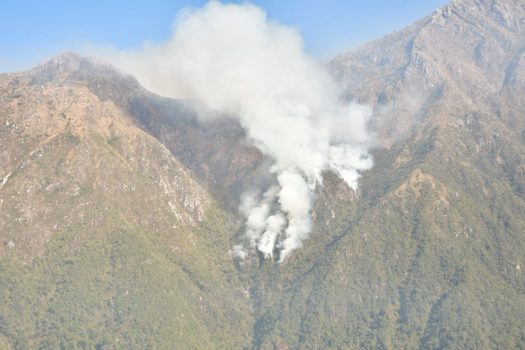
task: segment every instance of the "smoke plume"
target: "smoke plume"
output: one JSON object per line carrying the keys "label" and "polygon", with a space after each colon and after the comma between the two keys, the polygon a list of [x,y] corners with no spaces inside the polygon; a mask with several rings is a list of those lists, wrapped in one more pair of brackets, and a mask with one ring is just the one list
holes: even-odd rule
{"label": "smoke plume", "polygon": [[103,55],[105,60],[134,75],[148,89],[164,96],[197,100],[207,110],[202,116],[209,118],[215,115],[226,115],[238,118],[254,145],[273,161],[271,171],[275,177],[275,185],[243,195],[240,211],[246,218],[245,233],[240,244],[232,248],[237,257],[244,258],[252,251],[258,250],[267,258],[277,255],[281,262],[295,249],[299,248],[311,230],[311,207],[313,190],[322,182],[321,173],[326,170],[335,171],[351,188],[356,189],[360,171],[371,168],[372,162],[366,151],[370,141],[366,126],[371,112],[368,107],[339,100],[340,93],[323,66],[304,53],[302,40],[297,31],[269,20],[261,9],[251,4],[224,4],[213,1],[199,9],[185,9],[176,19],[170,39],[163,43],[146,45],[137,52],[121,52],[114,50]]}

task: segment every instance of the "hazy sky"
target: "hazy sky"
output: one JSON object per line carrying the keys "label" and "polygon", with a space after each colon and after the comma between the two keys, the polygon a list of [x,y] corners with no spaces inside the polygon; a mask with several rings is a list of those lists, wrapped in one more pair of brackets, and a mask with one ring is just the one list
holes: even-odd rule
{"label": "hazy sky", "polygon": [[[156,42],[165,40],[170,35],[171,25],[178,11],[187,6],[201,6],[208,1],[151,0],[147,1],[121,0],[96,1],[92,0],[52,0],[48,1],[28,0],[20,0],[14,1],[0,0],[0,72],[10,71],[28,68],[66,50],[81,52],[88,46],[113,46],[120,49],[138,48],[146,41]],[[298,29],[304,38],[306,50],[313,55],[325,60],[336,54],[355,47],[365,42],[382,36],[394,30],[399,29],[424,16],[446,3],[446,0],[311,0],[255,0],[251,2],[265,9],[271,19]]]}

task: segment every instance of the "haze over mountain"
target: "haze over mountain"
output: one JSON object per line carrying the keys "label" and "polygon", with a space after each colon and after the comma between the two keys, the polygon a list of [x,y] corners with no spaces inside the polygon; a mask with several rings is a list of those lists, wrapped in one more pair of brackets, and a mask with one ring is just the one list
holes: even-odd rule
{"label": "haze over mountain", "polygon": [[268,184],[269,155],[257,148],[243,120],[227,117],[203,120],[189,101],[161,97],[144,89],[136,80],[110,67],[67,53],[27,72],[0,75],[0,348],[15,349],[40,348],[119,349],[153,348],[356,349],[513,349],[525,348],[525,278],[523,274],[525,243],[525,63],[525,3],[515,0],[457,0],[403,30],[335,58],[327,67],[348,99],[372,106],[370,129],[375,134],[374,167],[364,172],[355,190],[329,168],[322,169],[322,184],[312,189],[311,234],[282,264],[259,253],[237,263],[231,251],[245,231],[245,220],[239,212],[240,195],[259,181]]}

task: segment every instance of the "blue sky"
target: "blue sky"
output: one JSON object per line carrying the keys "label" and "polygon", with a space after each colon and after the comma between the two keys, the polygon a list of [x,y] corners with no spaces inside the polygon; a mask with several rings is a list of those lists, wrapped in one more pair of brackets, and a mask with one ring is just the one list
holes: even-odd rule
{"label": "blue sky", "polygon": [[[82,0],[51,0],[47,1],[29,0],[0,0],[0,72],[19,70],[28,68],[66,50],[81,52],[87,45],[100,46],[112,46],[122,49],[139,48],[144,41],[161,42],[169,36],[172,23],[179,9],[188,6],[201,6],[207,2],[199,0],[187,1],[152,0],[148,1],[122,0],[92,1]],[[325,60],[336,54],[347,50],[401,28],[426,15],[448,2],[444,0],[363,0],[359,1],[345,0],[254,0],[251,1],[267,11],[269,18],[298,29],[303,37],[306,49],[309,53]]]}

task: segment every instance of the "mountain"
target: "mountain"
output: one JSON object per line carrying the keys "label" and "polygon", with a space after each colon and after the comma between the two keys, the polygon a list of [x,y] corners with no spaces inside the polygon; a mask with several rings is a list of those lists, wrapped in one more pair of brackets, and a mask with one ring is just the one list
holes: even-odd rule
{"label": "mountain", "polygon": [[525,4],[520,1],[465,1],[455,1],[406,29],[337,57],[330,64],[330,69],[346,91],[347,96],[374,105],[375,115],[372,123],[378,136],[374,170],[366,173],[360,182],[359,199],[335,217],[339,224],[326,225],[318,220],[318,241],[312,239],[287,268],[301,270],[289,277],[276,278],[273,271],[267,275],[268,284],[282,286],[277,307],[272,305],[274,296],[267,298],[269,307],[261,321],[265,328],[261,335],[262,345],[279,338],[291,348],[381,348],[389,349],[500,348],[523,348],[525,337],[521,326],[525,317],[525,280],[523,274],[525,214],[524,190],[525,120],[523,113],[524,83],[521,76],[524,36]]}
{"label": "mountain", "polygon": [[[0,76],[1,115],[0,144],[1,154],[0,181],[0,260],[0,332],[6,346],[16,349],[45,348],[195,348],[241,348],[249,337],[251,318],[243,287],[227,254],[231,246],[229,234],[231,216],[221,209],[209,192],[169,150],[140,126],[120,105],[130,95],[149,95],[133,79],[122,76],[110,68],[98,66],[68,53],[28,72]],[[108,80],[120,88],[109,90],[102,84]]]}
{"label": "mountain", "polygon": [[89,349],[188,348],[320,349],[525,349],[525,278],[523,274],[525,243],[525,126],[523,99],[525,95],[525,3],[515,0],[456,0],[407,28],[335,58],[328,66],[348,97],[374,106],[372,127],[377,136],[373,169],[363,174],[357,193],[348,188],[334,173],[324,173],[324,185],[316,190],[313,231],[304,245],[282,264],[256,257],[236,265],[228,253],[243,228],[237,209],[239,193],[266,167],[262,154],[249,143],[242,127],[229,118],[205,122],[198,120],[188,102],[164,98],[144,90],[133,78],[73,54],[64,54],[30,71],[0,75],[0,347],[16,349],[39,348]]}
{"label": "mountain", "polygon": [[[359,349],[465,349],[525,348],[525,334],[521,326],[525,318],[525,279],[522,272],[525,247],[525,119],[523,113],[524,82],[521,74],[525,44],[525,4],[521,1],[484,1],[465,0],[453,2],[405,29],[335,58],[328,66],[345,91],[346,96],[374,106],[373,127],[377,135],[374,169],[364,174],[356,199],[334,211],[334,217],[318,215],[313,239],[278,272],[268,266],[264,274],[257,273],[255,290],[262,302],[255,337],[260,347]],[[327,209],[342,202],[336,199],[328,201]],[[317,214],[322,213],[323,199],[319,199]]]}

